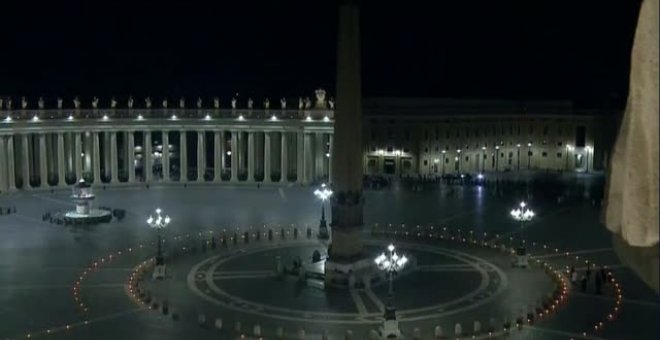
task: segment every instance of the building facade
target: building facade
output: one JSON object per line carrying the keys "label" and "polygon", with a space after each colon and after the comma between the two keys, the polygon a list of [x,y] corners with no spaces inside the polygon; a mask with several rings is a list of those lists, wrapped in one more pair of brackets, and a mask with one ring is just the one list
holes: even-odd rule
{"label": "building facade", "polygon": [[441,176],[446,174],[527,171],[558,171],[579,172],[602,171],[606,165],[611,135],[611,121],[592,111],[578,111],[567,102],[521,103],[499,101],[445,100],[378,98],[365,100],[365,173],[404,176]]}
{"label": "building facade", "polygon": [[[307,101],[296,109],[271,109],[169,108],[55,109],[3,108],[0,113],[0,193],[16,190],[60,188],[74,184],[82,178],[94,185],[127,185],[159,183],[292,183],[307,184],[330,179],[333,137],[334,103],[327,105],[321,97],[314,105]],[[364,174],[402,176],[439,176],[446,174],[525,171],[557,171],[580,172],[601,171],[606,163],[611,131],[609,122],[594,113],[574,110],[568,103],[524,103],[443,100],[379,98],[364,100],[363,146]]]}

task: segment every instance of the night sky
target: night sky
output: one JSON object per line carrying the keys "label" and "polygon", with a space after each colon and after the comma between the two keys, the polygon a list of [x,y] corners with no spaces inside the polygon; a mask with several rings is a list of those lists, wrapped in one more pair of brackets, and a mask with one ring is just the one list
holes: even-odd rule
{"label": "night sky", "polygon": [[[95,95],[107,100],[111,95],[142,97],[149,95],[156,100],[165,95],[173,99],[183,95],[189,98],[220,96],[224,103],[237,91],[243,99],[251,95],[258,103],[265,95],[273,100],[282,96],[313,96],[313,89],[323,87],[334,94],[337,11],[335,1],[223,1],[204,4],[187,2],[176,5],[123,4],[109,1],[63,2],[54,1],[38,6],[28,1],[4,4],[0,30],[0,95],[87,97]],[[573,99],[578,105],[595,107],[614,102],[621,106],[626,96],[630,52],[640,0],[578,0],[490,1],[361,1],[363,91],[365,96],[382,96],[535,99]]]}

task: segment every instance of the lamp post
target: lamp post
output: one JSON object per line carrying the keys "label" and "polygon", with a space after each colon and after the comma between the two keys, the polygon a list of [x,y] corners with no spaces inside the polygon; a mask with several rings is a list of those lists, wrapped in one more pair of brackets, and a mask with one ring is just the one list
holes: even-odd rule
{"label": "lamp post", "polygon": [[589,173],[589,155],[593,150],[594,149],[590,146],[586,146],[585,148],[586,152],[586,173]]}
{"label": "lamp post", "polygon": [[333,191],[327,188],[326,184],[322,184],[320,188],[314,191],[314,195],[321,200],[321,205],[322,211],[320,223],[319,228],[318,239],[328,239],[329,235],[325,218],[325,211],[324,207],[325,205],[325,201],[328,200],[333,193]]}
{"label": "lamp post", "polygon": [[485,171],[485,167],[486,151],[486,146],[483,146],[482,149],[482,158],[481,162],[482,164],[482,168],[481,172],[483,173]]}
{"label": "lamp post", "polygon": [[444,177],[445,173],[445,162],[446,150],[442,150],[442,174]]}
{"label": "lamp post", "polygon": [[500,146],[498,145],[496,146],[495,147],[495,154],[496,168],[496,172],[500,171],[499,170],[499,157],[500,159],[499,152]]}
{"label": "lamp post", "polygon": [[524,202],[521,202],[518,208],[511,210],[510,214],[514,220],[520,222],[520,238],[521,242],[519,247],[516,250],[516,261],[513,266],[522,267],[527,267],[528,263],[528,257],[526,251],[524,236],[524,224],[532,220],[535,215],[533,211],[526,206],[528,205]]}
{"label": "lamp post", "polygon": [[393,244],[391,244],[387,247],[388,253],[382,253],[373,260],[378,268],[379,269],[385,271],[388,275],[389,284],[388,295],[388,303],[385,310],[383,326],[381,330],[381,336],[384,338],[396,338],[400,336],[400,332],[396,318],[396,309],[393,303],[393,275],[404,267],[408,261],[405,255],[401,256],[395,252],[395,248]]}
{"label": "lamp post", "polygon": [[157,243],[157,251],[156,262],[153,275],[153,279],[163,279],[165,276],[165,266],[164,259],[162,253],[162,249],[161,230],[168,226],[171,220],[168,215],[162,216],[162,210],[158,207],[155,212],[156,212],[156,216],[154,217],[150,215],[146,222],[152,228],[156,229],[158,238]]}
{"label": "lamp post", "polygon": [[520,168],[520,149],[521,145],[519,144],[517,144],[517,168],[518,172]]}
{"label": "lamp post", "polygon": [[458,156],[457,155],[459,166],[459,173],[463,172],[462,171],[462,166],[461,162],[462,164],[461,153],[461,149],[457,149],[456,151]]}
{"label": "lamp post", "polygon": [[528,170],[530,170],[531,166],[531,151],[532,143],[530,142],[527,143],[528,149]]}

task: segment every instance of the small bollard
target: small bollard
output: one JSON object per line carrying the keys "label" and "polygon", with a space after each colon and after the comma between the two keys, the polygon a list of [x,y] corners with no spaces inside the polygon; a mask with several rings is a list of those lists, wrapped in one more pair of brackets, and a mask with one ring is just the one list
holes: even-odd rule
{"label": "small bollard", "polygon": [[416,327],[416,328],[413,329],[413,339],[418,340],[422,339],[421,338],[421,334],[420,329]]}
{"label": "small bollard", "polygon": [[442,327],[438,325],[438,326],[435,327],[434,332],[434,336],[436,340],[440,339],[444,336],[443,335]]}
{"label": "small bollard", "polygon": [[223,323],[222,318],[216,318],[214,324],[215,328],[218,329],[222,329],[223,325]]}
{"label": "small bollard", "polygon": [[456,323],[454,328],[454,332],[456,337],[460,337],[462,334],[462,327],[460,323]]}
{"label": "small bollard", "polygon": [[475,335],[479,335],[481,332],[481,323],[478,321],[474,321],[473,326],[473,334]]}
{"label": "small bollard", "polygon": [[204,327],[206,322],[206,318],[205,314],[201,313],[199,314],[198,315],[198,324],[200,327]]}
{"label": "small bollard", "polygon": [[345,340],[353,340],[353,334],[352,330],[347,330],[345,334]]}

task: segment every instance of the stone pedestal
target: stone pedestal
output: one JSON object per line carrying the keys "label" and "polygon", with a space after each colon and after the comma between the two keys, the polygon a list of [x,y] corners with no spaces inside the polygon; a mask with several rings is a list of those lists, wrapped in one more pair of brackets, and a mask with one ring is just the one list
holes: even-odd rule
{"label": "stone pedestal", "polygon": [[516,248],[516,252],[513,263],[513,267],[526,268],[529,266],[529,255],[526,250],[527,249],[523,246],[519,246],[521,247]]}
{"label": "stone pedestal", "polygon": [[397,339],[401,338],[401,334],[396,316],[395,314],[396,310],[393,305],[387,304],[385,311],[384,320],[382,326],[379,330],[380,336],[384,339]]}

